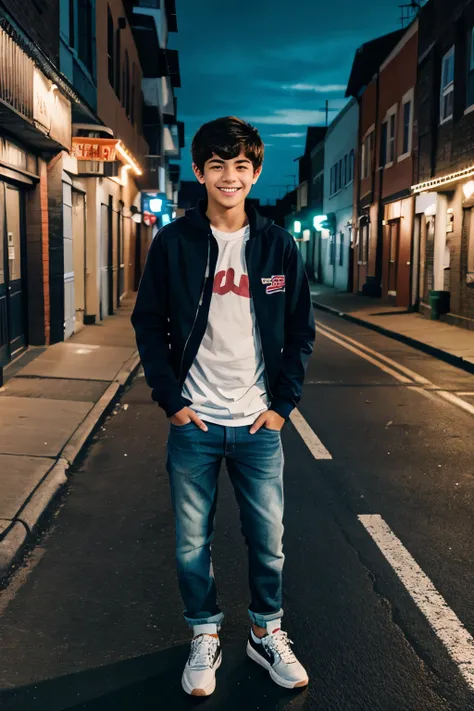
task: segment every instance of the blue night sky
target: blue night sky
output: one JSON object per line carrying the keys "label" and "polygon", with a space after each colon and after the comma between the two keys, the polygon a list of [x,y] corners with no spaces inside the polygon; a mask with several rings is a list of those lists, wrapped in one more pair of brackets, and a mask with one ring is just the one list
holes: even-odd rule
{"label": "blue night sky", "polygon": [[[236,115],[252,123],[259,129],[266,146],[264,169],[258,184],[253,189],[252,196],[271,202],[286,192],[285,188],[271,187],[294,182],[290,174],[296,175],[298,164],[293,161],[303,153],[307,125],[325,125],[324,106],[327,98],[331,109],[341,109],[345,103],[344,92],[356,48],[372,38],[400,28],[400,0],[358,0],[334,0],[325,4],[312,0],[294,0],[290,2],[270,2],[266,0],[240,0],[234,4],[217,0],[177,0],[178,33],[170,36],[170,46],[179,50],[182,88],[177,91],[179,119],[185,122],[186,145],[182,160],[182,179],[192,179],[190,150],[192,137],[201,124],[219,116]],[[338,111],[331,111],[329,115],[331,121]]]}

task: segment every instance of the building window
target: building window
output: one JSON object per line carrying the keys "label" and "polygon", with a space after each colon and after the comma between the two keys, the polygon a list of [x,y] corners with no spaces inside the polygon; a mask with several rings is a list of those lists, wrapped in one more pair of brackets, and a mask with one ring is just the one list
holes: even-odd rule
{"label": "building window", "polygon": [[131,86],[130,111],[130,119],[132,124],[135,124],[135,108],[136,98],[135,94],[136,74],[136,66],[134,62],[132,65],[132,82]]}
{"label": "building window", "polygon": [[349,157],[349,176],[350,174],[349,182],[352,182],[354,178],[354,168],[355,152],[353,148],[350,152]]}
{"label": "building window", "polygon": [[373,150],[374,140],[374,131],[371,131],[367,136],[364,141],[362,147],[361,175],[361,178],[365,178],[369,177],[371,171]]}
{"label": "building window", "polygon": [[92,4],[91,0],[78,0],[78,45],[77,50],[79,58],[92,75],[93,73],[93,36],[95,35],[94,28],[94,18]]}
{"label": "building window", "polygon": [[440,123],[443,123],[453,118],[454,90],[454,65],[455,51],[454,46],[444,55],[442,62],[441,85],[440,108]]}
{"label": "building window", "polygon": [[412,103],[411,99],[403,103],[403,144],[402,155],[408,155],[411,153],[411,149],[412,125],[413,120],[412,111]]}
{"label": "building window", "polygon": [[402,154],[406,154],[410,152],[410,144],[411,112],[411,101],[407,101],[403,106],[403,145]]}
{"label": "building window", "polygon": [[344,187],[348,184],[349,180],[348,171],[348,154],[346,154],[343,159],[343,183]]}
{"label": "building window", "polygon": [[69,46],[74,49],[75,47],[75,0],[69,0]]}
{"label": "building window", "polygon": [[396,114],[392,113],[389,118],[388,123],[388,135],[387,154],[388,164],[392,164],[395,159],[395,140],[396,118]]}
{"label": "building window", "polygon": [[128,51],[125,51],[124,60],[123,85],[122,104],[125,109],[127,116],[130,116],[130,67],[129,56]]}
{"label": "building window", "polygon": [[339,266],[343,267],[344,263],[344,233],[342,230],[340,234],[339,251]]}
{"label": "building window", "polygon": [[368,264],[369,246],[369,223],[365,222],[360,224],[359,231],[359,264]]}
{"label": "building window", "polygon": [[380,166],[383,167],[387,164],[387,143],[388,129],[388,125],[387,121],[382,122],[381,130],[380,153]]}
{"label": "building window", "polygon": [[332,196],[335,192],[334,184],[335,182],[335,166],[332,166],[330,172],[330,195]]}
{"label": "building window", "polygon": [[121,31],[118,27],[115,33],[116,40],[115,43],[115,58],[116,56],[115,65],[115,93],[120,100],[121,94]]}
{"label": "building window", "polygon": [[468,49],[467,54],[467,94],[466,107],[468,108],[474,105],[474,28],[471,28],[468,34],[468,40],[467,45]]}
{"label": "building window", "polygon": [[107,46],[108,68],[108,75],[109,83],[113,88],[114,84],[115,73],[114,64],[114,26],[113,19],[109,5],[107,8]]}

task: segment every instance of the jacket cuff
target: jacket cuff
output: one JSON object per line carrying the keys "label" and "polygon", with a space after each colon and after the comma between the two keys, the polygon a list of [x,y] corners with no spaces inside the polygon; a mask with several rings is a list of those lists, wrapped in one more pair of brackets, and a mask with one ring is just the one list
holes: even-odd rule
{"label": "jacket cuff", "polygon": [[192,403],[181,395],[178,389],[173,393],[164,395],[156,390],[158,389],[152,389],[152,399],[158,403],[161,408],[165,411],[167,417],[170,418],[185,407],[189,407]]}
{"label": "jacket cuff", "polygon": [[270,409],[278,413],[282,417],[286,420],[288,420],[292,411],[295,409],[295,405],[293,402],[277,398],[275,398],[270,405]]}

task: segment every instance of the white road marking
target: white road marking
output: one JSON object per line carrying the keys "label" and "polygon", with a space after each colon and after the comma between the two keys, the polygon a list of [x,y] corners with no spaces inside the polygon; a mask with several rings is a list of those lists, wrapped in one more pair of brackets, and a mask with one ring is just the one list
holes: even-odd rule
{"label": "white road marking", "polygon": [[[396,362],[383,354],[379,353],[350,337],[324,325],[319,327],[319,332],[323,335],[358,355],[398,380],[406,384],[413,382],[423,387],[415,387],[412,389],[425,396],[430,397],[434,395],[439,397],[474,416],[474,405],[463,400],[459,397],[438,387],[429,380],[403,365]],[[389,364],[389,368],[385,363]]]}
{"label": "white road marking", "polygon": [[[405,376],[393,368],[383,364],[379,359],[365,353],[358,347],[356,347],[345,341],[340,338],[341,333],[336,336],[326,330],[325,328],[319,327],[319,332],[323,335],[371,363],[404,384],[413,384],[413,379]],[[394,363],[392,364],[395,366],[398,364]],[[354,342],[359,346],[358,342]],[[379,355],[374,352],[374,355]]]}
{"label": "white road marking", "polygon": [[398,576],[404,586],[420,610],[424,614],[433,630],[444,645],[470,688],[474,692],[474,639],[467,631],[457,616],[448,606],[446,602],[413,558],[380,515],[359,515],[358,519],[366,529]]}
{"label": "white road marking", "polygon": [[320,460],[332,460],[332,456],[319,439],[310,426],[301,414],[296,408],[290,415],[290,419],[295,428],[298,432],[315,459]]}
{"label": "white road marking", "polygon": [[421,385],[432,385],[431,381],[422,376],[403,365],[384,355],[376,351],[356,340],[325,325],[321,328],[352,344],[359,349],[364,351],[370,354],[374,357],[395,368],[402,373],[415,382]]}

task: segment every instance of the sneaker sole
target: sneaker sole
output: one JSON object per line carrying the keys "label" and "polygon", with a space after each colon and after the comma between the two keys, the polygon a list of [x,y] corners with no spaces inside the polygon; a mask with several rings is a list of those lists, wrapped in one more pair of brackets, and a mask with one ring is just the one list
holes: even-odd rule
{"label": "sneaker sole", "polygon": [[[216,685],[215,675],[213,680],[207,687],[201,688],[193,688],[188,684],[184,674],[183,673],[182,680],[182,687],[185,692],[189,695],[194,696],[204,697],[209,696],[215,691]],[[215,672],[221,666],[222,660],[222,653],[221,653],[215,665],[214,670]]]}
{"label": "sneaker sole", "polygon": [[278,675],[270,664],[257,653],[249,643],[247,645],[247,656],[268,671],[273,681],[280,686],[289,689],[303,688],[307,686],[309,682],[309,679],[301,680],[297,682],[291,682]]}

